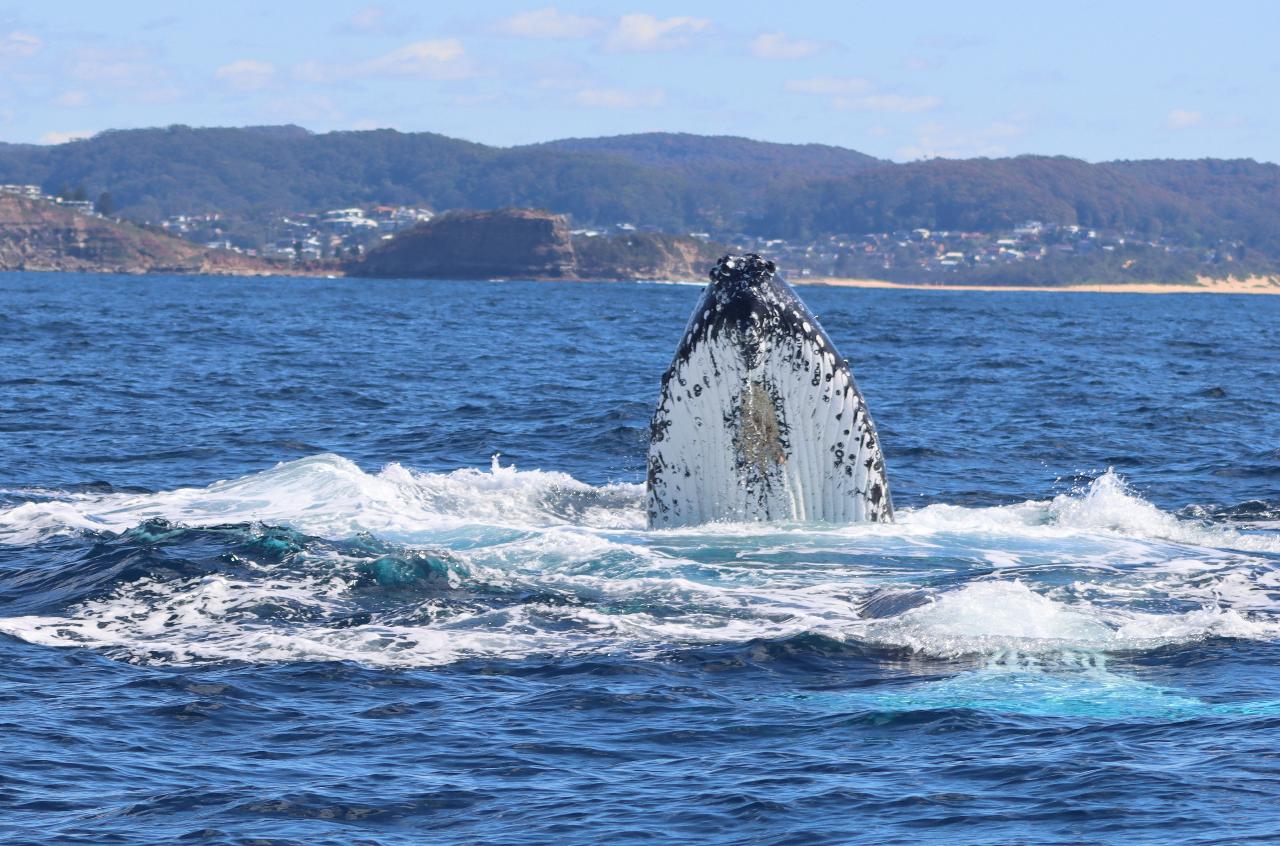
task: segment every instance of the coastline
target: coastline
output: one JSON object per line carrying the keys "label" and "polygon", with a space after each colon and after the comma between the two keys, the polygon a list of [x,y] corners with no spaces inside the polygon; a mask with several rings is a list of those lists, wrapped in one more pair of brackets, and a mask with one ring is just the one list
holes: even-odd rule
{"label": "coastline", "polygon": [[[865,278],[821,277],[785,278],[788,283],[797,286],[900,290],[921,290],[975,292],[1020,292],[1136,294],[1233,294],[1280,295],[1280,276],[1218,277],[1199,276],[1195,283],[1134,283],[1043,285],[998,285],[943,283],[907,283]],[[134,276],[168,275],[222,277],[341,278],[370,280],[378,277],[353,275],[341,267],[236,266],[208,263],[198,268],[169,267],[161,268],[106,267],[84,268],[53,266],[0,267],[0,273],[71,273]],[[706,284],[704,278],[676,278],[646,275],[627,278],[598,276],[567,276],[545,277],[515,275],[466,280],[449,277],[404,276],[400,278],[424,281],[462,281],[483,282],[522,281],[578,283],[585,282],[611,283],[622,282],[700,286]]]}
{"label": "coastline", "polygon": [[975,291],[980,292],[1021,291],[1084,293],[1191,294],[1215,293],[1220,294],[1280,294],[1280,277],[1272,276],[1227,277],[1223,278],[1199,276],[1194,284],[1162,283],[1073,284],[1057,286],[1037,285],[987,285],[908,283],[891,282],[886,280],[827,277],[813,277],[787,280],[795,285],[914,290]]}

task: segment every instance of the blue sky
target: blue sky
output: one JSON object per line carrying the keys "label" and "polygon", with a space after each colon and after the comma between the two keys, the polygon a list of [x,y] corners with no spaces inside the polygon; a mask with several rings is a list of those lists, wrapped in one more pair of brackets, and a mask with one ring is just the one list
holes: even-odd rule
{"label": "blue sky", "polygon": [[765,140],[837,144],[900,161],[932,156],[1063,154],[1089,159],[1220,156],[1279,161],[1280,3],[1264,2],[854,2],[635,2],[475,3],[244,2],[231,0],[191,4],[172,2],[67,2],[0,5],[0,141],[54,143],[104,129],[183,123],[200,126],[296,123],[317,131],[381,127],[435,132],[498,145],[655,130],[741,135]]}

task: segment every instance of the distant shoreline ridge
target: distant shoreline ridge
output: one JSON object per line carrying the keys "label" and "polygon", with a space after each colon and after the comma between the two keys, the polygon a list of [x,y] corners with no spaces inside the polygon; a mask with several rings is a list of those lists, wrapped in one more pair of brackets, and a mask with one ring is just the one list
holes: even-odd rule
{"label": "distant shoreline ridge", "polygon": [[[1075,283],[1060,285],[995,285],[985,284],[896,282],[876,279],[831,277],[808,277],[787,279],[791,285],[804,286],[888,290],[951,291],[981,293],[1012,292],[1142,294],[1231,294],[1280,295],[1280,276],[1216,277],[1199,276],[1194,283]],[[242,273],[224,270],[210,272],[178,269],[141,272],[103,269],[12,268],[0,270],[4,273],[46,273],[52,275],[67,273],[146,277],[169,275],[187,277],[197,276],[255,278],[342,278],[372,281],[378,277],[359,276],[332,269],[317,270],[280,268],[265,272]],[[480,284],[495,282],[525,281],[543,283],[600,283],[633,282],[652,284],[701,285],[699,281],[678,279],[601,277],[536,277],[512,275],[464,279],[441,276],[381,277],[434,281],[466,282]]]}
{"label": "distant shoreline ridge", "polygon": [[794,285],[806,285],[877,289],[971,291],[988,292],[1015,291],[1082,293],[1127,293],[1150,294],[1199,293],[1280,295],[1280,276],[1262,275],[1214,277],[1197,276],[1195,283],[1072,283],[1061,285],[996,285],[949,283],[909,283],[863,278],[815,277],[788,280]]}

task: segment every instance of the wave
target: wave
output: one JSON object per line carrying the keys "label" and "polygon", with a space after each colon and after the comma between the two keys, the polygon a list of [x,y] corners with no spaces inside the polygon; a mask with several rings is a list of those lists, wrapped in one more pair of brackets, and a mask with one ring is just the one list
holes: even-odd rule
{"label": "wave", "polygon": [[0,512],[0,542],[29,544],[59,533],[85,531],[122,532],[148,520],[163,519],[189,526],[252,523],[287,525],[318,536],[345,537],[368,531],[384,537],[410,539],[425,532],[476,524],[510,527],[540,527],[569,523],[601,527],[643,527],[645,518],[639,504],[643,489],[636,485],[588,486],[563,473],[518,470],[501,466],[495,455],[489,473],[467,468],[445,474],[419,473],[393,463],[372,475],[342,456],[323,454],[279,464],[262,472],[200,488],[184,488],[161,493],[51,496]]}
{"label": "wave", "polygon": [[990,508],[935,505],[904,511],[893,525],[721,524],[676,531],[646,531],[641,485],[590,486],[561,473],[501,466],[496,456],[489,471],[419,472],[394,464],[370,474],[337,455],[316,455],[231,481],[164,492],[24,492],[25,501],[0,511],[0,542],[24,548],[18,566],[0,571],[0,632],[37,644],[92,647],[126,660],[152,662],[347,660],[378,666],[432,666],[461,661],[604,653],[654,657],[715,644],[788,641],[805,636],[939,661],[1071,663],[1076,656],[1124,654],[1225,638],[1273,640],[1280,624],[1280,535],[1173,516],[1142,499],[1110,470],[1079,490],[1047,500]]}

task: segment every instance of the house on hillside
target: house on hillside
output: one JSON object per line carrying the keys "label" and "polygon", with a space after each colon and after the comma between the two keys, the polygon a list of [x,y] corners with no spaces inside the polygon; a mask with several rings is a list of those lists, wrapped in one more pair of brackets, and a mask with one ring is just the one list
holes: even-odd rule
{"label": "house on hillside", "polygon": [[30,199],[41,199],[44,195],[39,185],[28,184],[4,184],[0,186],[0,194],[26,197]]}

